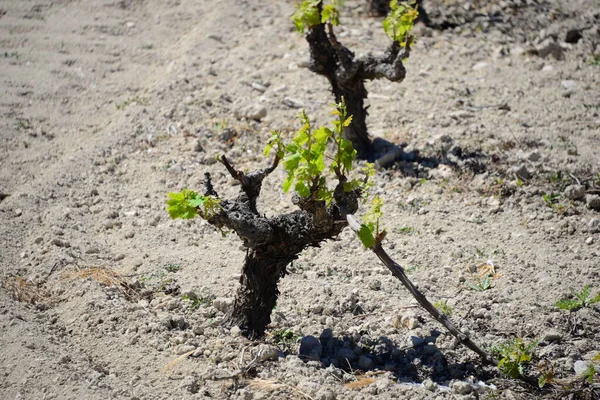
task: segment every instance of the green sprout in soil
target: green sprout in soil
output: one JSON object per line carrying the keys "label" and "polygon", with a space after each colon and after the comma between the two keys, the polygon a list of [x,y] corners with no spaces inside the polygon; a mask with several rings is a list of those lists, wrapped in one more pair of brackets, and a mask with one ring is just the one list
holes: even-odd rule
{"label": "green sprout in soil", "polygon": [[216,297],[213,295],[208,296],[204,297],[198,297],[197,295],[193,294],[184,294],[181,299],[184,301],[191,302],[191,308],[195,310],[199,308],[204,305],[212,305],[213,301]]}
{"label": "green sprout in soil", "polygon": [[573,298],[567,298],[559,300],[556,304],[556,306],[563,310],[572,311],[582,308],[591,306],[593,304],[600,302],[600,292],[593,297],[591,297],[591,288],[589,285],[585,285],[581,292],[577,293],[573,293]]}
{"label": "green sprout in soil", "polygon": [[474,284],[470,283],[466,283],[466,284],[470,289],[478,292],[482,292],[487,290],[491,288],[492,286],[491,279],[489,275],[486,275],[486,276],[480,279],[480,281]]}
{"label": "green sprout in soil", "polygon": [[433,305],[445,315],[449,317],[452,315],[452,308],[448,305],[446,300],[442,300],[444,301],[439,301],[434,303]]}
{"label": "green sprout in soil", "polygon": [[600,353],[599,353],[593,358],[591,363],[588,363],[588,367],[581,375],[581,377],[585,379],[590,384],[594,382],[594,377],[599,375],[600,364],[596,364],[600,362]]}
{"label": "green sprout in soil", "polygon": [[504,373],[509,376],[516,379],[524,377],[527,368],[531,362],[533,355],[533,349],[537,346],[538,341],[527,344],[522,338],[518,338],[498,347],[490,349],[490,352],[499,358],[498,368]]}

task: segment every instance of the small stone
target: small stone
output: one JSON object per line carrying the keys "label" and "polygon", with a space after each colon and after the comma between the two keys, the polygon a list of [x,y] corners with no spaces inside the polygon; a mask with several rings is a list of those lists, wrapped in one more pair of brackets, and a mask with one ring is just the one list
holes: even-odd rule
{"label": "small stone", "polygon": [[435,382],[428,378],[422,382],[424,388],[429,391],[434,392],[438,390],[438,386]]}
{"label": "small stone", "polygon": [[180,385],[183,389],[193,394],[195,394],[199,391],[199,387],[197,378],[191,375],[190,375],[183,378]]}
{"label": "small stone", "polygon": [[470,394],[473,390],[472,386],[469,383],[461,381],[455,381],[452,385],[452,391],[457,394],[464,395]]}
{"label": "small stone", "polygon": [[259,121],[267,115],[267,110],[265,107],[258,104],[248,104],[234,111],[234,116],[237,118],[244,118]]}
{"label": "small stone", "polygon": [[472,70],[476,71],[479,70],[483,69],[488,67],[488,63],[484,62],[479,62],[472,66]]}
{"label": "small stone", "polygon": [[585,241],[586,244],[589,245],[593,244],[594,242],[594,238],[592,237],[588,237]]}
{"label": "small stone", "polygon": [[306,270],[305,275],[308,280],[314,280],[318,279],[318,272],[316,271],[307,271]]}
{"label": "small stone", "polygon": [[204,351],[204,349],[199,347],[200,348],[196,348],[196,349],[191,355],[191,357],[197,358],[195,357],[201,357],[203,355]]}
{"label": "small stone", "polygon": [[54,245],[58,247],[70,247],[70,243],[66,241],[63,241],[57,238],[55,238],[51,240],[50,244]]}
{"label": "small stone", "polygon": [[419,324],[418,320],[414,314],[410,313],[402,316],[401,316],[400,320],[400,324],[410,330],[416,329],[419,325]]}
{"label": "small stone", "polygon": [[532,176],[525,166],[526,165],[523,165],[519,166],[515,166],[508,169],[507,173],[510,175],[515,175],[520,178],[525,180],[529,180]]}
{"label": "small stone", "polygon": [[533,151],[527,155],[527,159],[530,161],[535,162],[539,160],[540,160],[541,156],[539,152],[540,151],[534,150],[536,151]]}
{"label": "small stone", "polygon": [[276,361],[279,357],[279,351],[274,347],[267,344],[261,344],[258,348],[257,353],[256,353],[258,361]]}
{"label": "small stone", "polygon": [[264,93],[267,89],[267,87],[266,86],[262,84],[257,82],[253,82],[251,85],[252,88],[262,93]]}
{"label": "small stone", "polygon": [[233,303],[233,298],[218,297],[213,300],[213,301],[212,305],[218,310],[224,313],[225,313],[229,310]]}
{"label": "small stone", "polygon": [[573,80],[563,80],[562,79],[561,84],[563,87],[565,89],[569,91],[575,91],[573,90],[577,89],[577,83]]}
{"label": "small stone", "polygon": [[300,347],[299,354],[313,360],[319,360],[321,356],[323,349],[321,342],[316,337],[308,335],[302,338],[300,343]]}
{"label": "small stone", "polygon": [[600,195],[595,195],[589,194],[585,196],[586,204],[589,209],[594,209],[592,210],[600,211]]}
{"label": "small stone", "polygon": [[569,155],[576,156],[578,155],[578,151],[576,147],[569,147],[567,150],[567,154]]}
{"label": "small stone", "polygon": [[555,69],[554,68],[552,65],[548,64],[546,65],[544,65],[541,70],[543,72],[551,72]]}
{"label": "small stone", "polygon": [[581,200],[585,198],[586,191],[585,186],[576,184],[572,185],[570,185],[565,188],[564,193],[566,197],[572,200]]}
{"label": "small stone", "polygon": [[541,58],[545,58],[551,56],[557,60],[564,60],[564,52],[561,46],[552,41],[542,46],[537,49],[537,53]]}
{"label": "small stone", "polygon": [[544,333],[542,340],[545,342],[553,342],[558,341],[562,339],[562,335],[559,331],[552,329]]}
{"label": "small stone", "polygon": [[126,256],[126,255],[122,253],[120,254],[119,254],[115,256],[114,256],[113,260],[115,261],[119,261],[123,260]]}
{"label": "small stone", "polygon": [[18,217],[22,215],[22,210],[19,208],[14,210],[16,216]]}
{"label": "small stone", "polygon": [[474,114],[470,112],[462,110],[458,111],[456,111],[449,113],[449,116],[454,119],[456,120],[460,120],[472,118],[474,117]]}
{"label": "small stone", "polygon": [[134,231],[130,231],[126,233],[125,236],[126,239],[130,239],[134,237],[135,236],[135,232]]}
{"label": "small stone", "polygon": [[181,174],[183,171],[183,166],[182,168],[181,164],[175,164],[171,166],[166,170],[166,171],[173,174]]}
{"label": "small stone", "polygon": [[577,362],[576,360],[573,366],[575,373],[577,376],[581,376],[589,367],[589,366],[585,361],[579,360]]}
{"label": "small stone", "polygon": [[174,353],[177,355],[182,355],[188,353],[194,352],[196,349],[196,347],[195,346],[187,345],[180,345],[175,348]]}
{"label": "small stone", "polygon": [[369,283],[368,285],[369,289],[376,291],[381,290],[382,285],[380,280],[374,280],[370,282]]}
{"label": "small stone", "polygon": [[[223,143],[228,143],[232,141],[236,136],[237,134],[235,130],[229,128],[225,128],[217,137],[218,140]],[[212,158],[214,159],[214,155]]]}
{"label": "small stone", "polygon": [[593,218],[589,221],[588,226],[588,231],[591,233],[596,233],[600,231],[600,218]]}
{"label": "small stone", "polygon": [[197,152],[204,152],[204,148],[203,148],[201,140],[197,140],[194,146],[194,151]]}
{"label": "small stone", "polygon": [[240,336],[241,332],[241,329],[237,326],[233,326],[230,330],[230,335],[234,337]]}
{"label": "small stone", "polygon": [[283,99],[283,103],[289,107],[294,108],[304,108],[304,104],[300,101],[290,97],[286,97]]}

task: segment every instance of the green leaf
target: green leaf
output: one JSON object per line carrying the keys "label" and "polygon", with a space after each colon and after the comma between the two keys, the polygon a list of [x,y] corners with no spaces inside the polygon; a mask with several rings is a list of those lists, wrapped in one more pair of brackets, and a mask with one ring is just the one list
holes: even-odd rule
{"label": "green leaf", "polygon": [[581,377],[585,379],[588,383],[593,383],[595,372],[595,368],[593,365],[589,365],[584,371],[581,375]]}
{"label": "green leaf", "polygon": [[180,218],[185,219],[193,219],[197,214],[196,206],[190,204],[190,200],[196,200],[197,193],[187,189],[184,189],[180,192],[172,192],[167,194],[169,200],[166,201],[167,207],[167,211],[172,219]]}
{"label": "green leaf", "polygon": [[295,178],[293,173],[290,173],[284,182],[282,186],[284,193],[287,193],[290,189],[292,185]]}
{"label": "green leaf", "polygon": [[543,388],[547,383],[547,379],[545,375],[543,374],[538,377],[538,384],[539,388]]}
{"label": "green leaf", "polygon": [[560,308],[561,309],[571,311],[573,310],[581,307],[581,303],[580,302],[576,300],[566,299],[562,299],[556,303],[556,306]]}
{"label": "green leaf", "polygon": [[418,13],[417,8],[414,1],[408,2],[404,2],[400,4],[396,1],[392,1],[390,4],[390,11],[388,15],[384,20],[382,25],[385,33],[393,40],[399,43],[403,47],[407,46],[411,30],[413,29]]}
{"label": "green leaf", "polygon": [[302,159],[302,155],[299,153],[291,153],[282,160],[284,167],[287,171],[293,171],[298,168],[299,164]]}
{"label": "green leaf", "polygon": [[576,294],[576,297],[580,299],[582,304],[586,304],[591,292],[591,289],[589,285],[585,285],[582,291],[581,292]]}
{"label": "green leaf", "polygon": [[358,236],[361,241],[366,248],[372,248],[375,244],[375,237],[373,229],[373,227],[366,224],[362,224],[360,229],[358,233]]}
{"label": "green leaf", "polygon": [[307,197],[310,196],[310,189],[304,181],[301,181],[296,183],[295,190],[299,195],[303,197]]}
{"label": "green leaf", "polygon": [[590,300],[589,299],[588,304],[590,304],[590,305],[595,303],[600,302],[600,291],[597,295]]}

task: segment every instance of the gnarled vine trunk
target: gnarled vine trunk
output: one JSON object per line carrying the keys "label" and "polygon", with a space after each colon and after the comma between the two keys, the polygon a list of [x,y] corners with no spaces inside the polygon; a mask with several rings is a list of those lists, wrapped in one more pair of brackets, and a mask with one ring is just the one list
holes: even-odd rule
{"label": "gnarled vine trunk", "polygon": [[358,151],[358,157],[372,161],[380,156],[374,146],[369,136],[366,123],[367,110],[363,104],[368,95],[365,85],[366,80],[385,78],[394,82],[400,82],[405,78],[406,72],[402,60],[408,57],[410,52],[410,44],[403,48],[396,42],[392,43],[383,55],[376,57],[371,55],[355,58],[354,53],[337,41],[331,25],[325,24],[319,24],[309,29],[306,36],[310,49],[310,70],[327,78],[337,103],[344,96],[349,114],[353,116],[352,123],[344,130],[344,137],[352,142],[353,146]]}
{"label": "gnarled vine trunk", "polygon": [[[358,190],[346,192],[342,189],[346,179],[340,179],[333,194],[334,198],[330,205],[313,197],[299,198],[295,202],[299,210],[286,214],[268,218],[260,214],[256,207],[256,201],[260,194],[263,179],[274,170],[278,163],[278,158],[270,167],[247,174],[236,170],[223,155],[220,160],[225,166],[233,177],[241,183],[241,191],[237,198],[232,200],[221,199],[222,208],[219,213],[208,218],[208,222],[220,228],[224,227],[233,230],[242,240],[247,251],[239,287],[231,309],[222,321],[224,326],[239,326],[244,335],[250,338],[256,338],[263,335],[278,297],[278,282],[285,275],[287,266],[307,247],[317,246],[324,241],[335,237],[347,226],[346,215],[351,214],[357,210],[360,194]],[[218,196],[211,183],[210,175],[206,174],[205,195]]]}

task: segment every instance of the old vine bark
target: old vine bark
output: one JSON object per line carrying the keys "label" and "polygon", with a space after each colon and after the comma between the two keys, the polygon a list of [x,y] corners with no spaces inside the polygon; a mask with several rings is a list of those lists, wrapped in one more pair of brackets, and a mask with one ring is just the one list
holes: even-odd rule
{"label": "old vine bark", "polygon": [[[351,124],[344,132],[345,138],[351,141],[358,153],[358,157],[373,161],[381,156],[371,140],[367,130],[366,119],[368,114],[364,102],[368,95],[365,85],[366,80],[385,78],[393,82],[400,82],[405,78],[406,72],[402,60],[408,57],[410,53],[410,43],[404,48],[394,41],[383,54],[377,57],[372,55],[356,58],[354,53],[340,43],[335,36],[332,26],[328,23],[323,23],[310,28],[306,36],[310,49],[310,70],[327,78],[337,103],[344,97],[348,108],[348,113],[354,117]],[[318,4],[321,11],[322,4]]]}
{"label": "old vine bark", "polygon": [[[287,214],[267,218],[258,212],[256,205],[264,178],[274,170],[279,162],[277,158],[269,168],[259,170],[246,174],[235,169],[223,155],[220,160],[232,177],[241,183],[241,191],[237,198],[229,200],[221,199],[221,211],[206,220],[219,228],[226,228],[235,232],[242,240],[247,251],[239,286],[232,308],[222,321],[225,326],[239,326],[246,337],[255,338],[263,335],[278,297],[278,282],[286,273],[286,268],[306,247],[319,246],[321,242],[335,237],[347,226],[346,215],[357,211],[360,194],[358,190],[347,192],[343,191],[344,177],[338,175],[338,181],[331,204],[316,199],[316,195],[305,198],[296,198],[295,203],[300,209]],[[204,195],[218,196],[211,182],[210,175],[206,174]]]}

